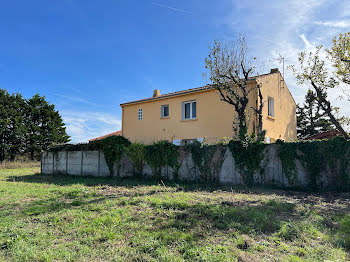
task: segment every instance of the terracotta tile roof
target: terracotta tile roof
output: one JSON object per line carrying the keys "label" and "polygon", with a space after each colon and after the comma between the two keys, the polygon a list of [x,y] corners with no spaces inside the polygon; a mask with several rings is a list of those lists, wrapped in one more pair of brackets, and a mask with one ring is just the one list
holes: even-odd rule
{"label": "terracotta tile roof", "polygon": [[161,95],[156,97],[151,97],[143,99],[132,101],[121,104],[121,106],[129,104],[137,103],[146,101],[150,101],[159,99],[163,98],[170,97],[183,94],[191,93],[206,90],[213,89],[213,87],[209,85],[206,86],[195,88],[179,91],[174,92],[166,94]]}
{"label": "terracotta tile roof", "polygon": [[114,136],[121,136],[122,134],[122,130],[118,130],[120,131],[113,132],[99,137],[95,138],[89,140],[89,142],[97,140],[99,140],[103,139],[107,137]]}
{"label": "terracotta tile roof", "polygon": [[[151,97],[143,99],[127,102],[120,104],[120,106],[121,106],[138,103],[147,101],[151,101],[160,99],[174,96],[179,95],[197,92],[207,90],[213,89],[214,87],[210,85],[206,85],[206,86],[199,87],[185,90],[179,91],[174,92],[162,95],[155,97]],[[249,77],[249,80],[253,81],[257,79],[258,78],[266,76],[277,73],[282,74],[278,71],[280,70],[272,70],[268,73]],[[294,99],[292,95],[293,101]],[[290,93],[289,89],[288,90]]]}
{"label": "terracotta tile roof", "polygon": [[[199,87],[185,90],[179,91],[174,92],[162,95],[155,97],[151,97],[143,99],[132,101],[120,104],[120,106],[122,106],[137,103],[148,101],[156,100],[160,99],[174,96],[179,95],[197,92],[207,90],[209,90],[215,88],[210,85],[206,85],[206,86]],[[248,79],[252,81],[255,80],[257,78],[265,76],[276,73],[280,73],[279,71],[276,71],[251,77]]]}
{"label": "terracotta tile roof", "polygon": [[328,130],[330,131],[326,131],[322,133],[317,134],[304,138],[304,140],[310,140],[327,139],[331,139],[337,136],[339,136],[342,134],[337,130]]}

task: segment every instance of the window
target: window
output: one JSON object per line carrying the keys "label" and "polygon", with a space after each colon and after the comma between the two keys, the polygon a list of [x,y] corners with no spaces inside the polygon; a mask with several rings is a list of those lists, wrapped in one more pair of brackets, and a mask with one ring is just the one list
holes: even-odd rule
{"label": "window", "polygon": [[275,116],[274,111],[274,98],[270,97],[268,99],[268,116],[274,117]]}
{"label": "window", "polygon": [[138,111],[138,120],[142,120],[143,118],[143,111],[141,107]]}
{"label": "window", "polygon": [[161,108],[161,117],[164,118],[169,117],[169,105],[162,105]]}
{"label": "window", "polygon": [[183,102],[182,111],[182,119],[184,120],[191,119],[195,119],[196,117],[196,101],[189,101],[187,102]]}

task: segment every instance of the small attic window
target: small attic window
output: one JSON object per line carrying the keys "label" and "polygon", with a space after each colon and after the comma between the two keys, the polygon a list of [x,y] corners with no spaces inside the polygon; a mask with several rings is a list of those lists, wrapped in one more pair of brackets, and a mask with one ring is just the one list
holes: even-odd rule
{"label": "small attic window", "polygon": [[138,111],[138,120],[142,120],[143,118],[143,112],[142,108],[139,108]]}

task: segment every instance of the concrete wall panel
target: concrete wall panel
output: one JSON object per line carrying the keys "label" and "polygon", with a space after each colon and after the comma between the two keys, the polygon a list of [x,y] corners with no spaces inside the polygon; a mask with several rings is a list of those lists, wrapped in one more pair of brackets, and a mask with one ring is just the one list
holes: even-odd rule
{"label": "concrete wall panel", "polygon": [[[102,151],[64,151],[62,152],[44,152],[42,156],[41,170],[43,174],[61,174],[108,177],[110,173]],[[278,145],[271,144],[266,147],[264,160],[260,163],[260,168],[254,176],[255,183],[264,184],[272,184],[285,187],[292,186],[307,186],[309,182],[309,178],[305,169],[301,163],[297,160],[295,161],[296,165],[296,185],[291,184],[287,176],[283,173],[282,164],[278,154]],[[176,171],[177,176],[180,180],[195,181],[199,181],[201,176],[199,168],[195,165],[190,152],[179,149],[180,157],[180,166],[178,170],[174,170],[170,167],[164,167],[160,170],[163,178],[173,179]],[[220,183],[237,185],[243,183],[242,177],[235,161],[229,149],[227,147],[221,167],[217,170]],[[318,181],[319,185],[325,187],[330,187],[338,185],[342,182],[337,178],[340,176],[334,173],[341,171],[340,165],[335,172],[328,169],[324,170]],[[125,155],[123,155],[120,165],[114,164],[114,176],[124,177],[133,175],[133,165],[129,158]],[[145,164],[143,170],[143,176],[152,176],[152,170],[150,166]],[[350,165],[347,171],[350,174]]]}

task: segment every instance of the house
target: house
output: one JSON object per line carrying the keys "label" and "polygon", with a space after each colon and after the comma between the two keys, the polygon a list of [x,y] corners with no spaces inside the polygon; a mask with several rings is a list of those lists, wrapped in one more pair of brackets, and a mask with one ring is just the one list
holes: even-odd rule
{"label": "house", "polygon": [[[128,102],[121,104],[122,110],[122,135],[133,141],[139,141],[145,143],[151,143],[158,140],[168,140],[178,144],[195,139],[204,140],[209,143],[214,143],[219,141],[223,138],[231,138],[233,135],[233,123],[236,113],[231,105],[220,100],[219,92],[208,84],[207,86],[180,91],[161,95],[159,90],[154,90],[153,96],[149,98]],[[263,112],[263,127],[266,131],[266,142],[273,142],[278,139],[287,141],[296,140],[297,136],[296,125],[296,104],[281,74],[278,69],[271,69],[270,73],[251,78],[248,84],[249,88],[258,83],[262,84],[262,92],[264,105]],[[247,108],[247,120],[249,133],[255,132],[258,125],[258,119],[252,107],[256,108],[260,102],[257,91],[252,93],[251,91]]]}

